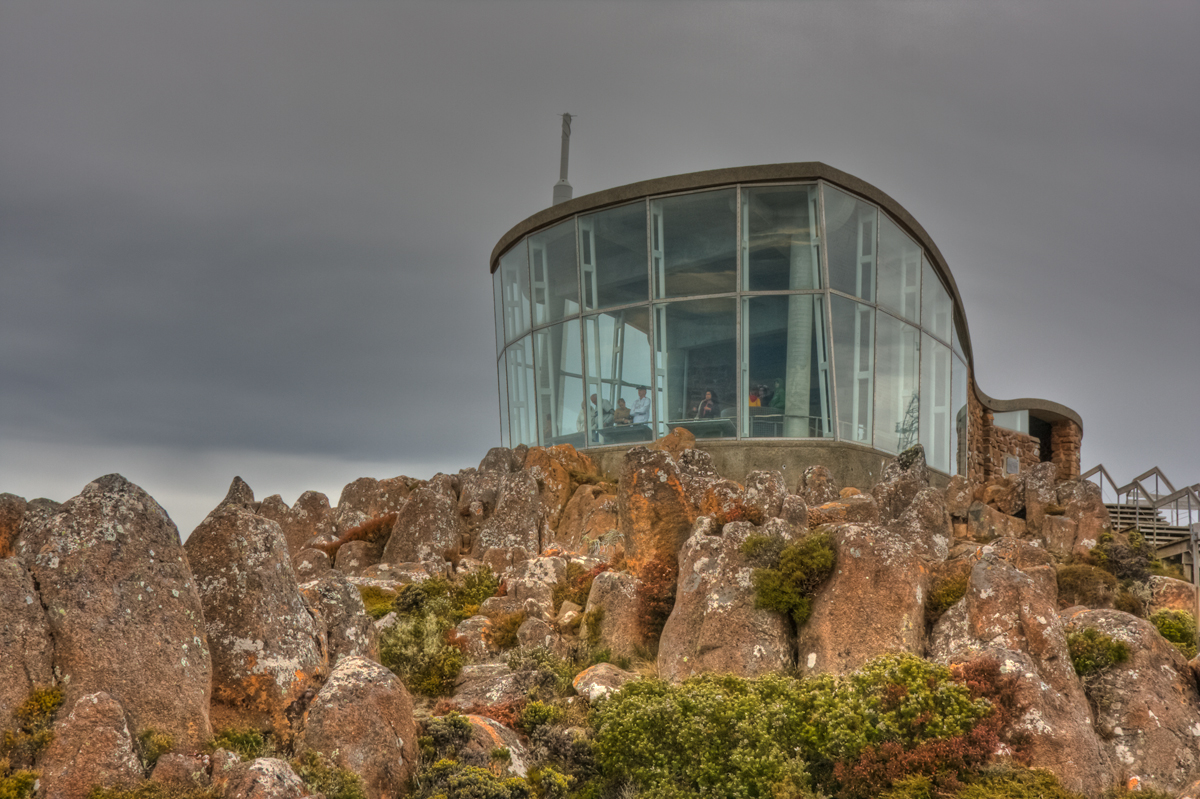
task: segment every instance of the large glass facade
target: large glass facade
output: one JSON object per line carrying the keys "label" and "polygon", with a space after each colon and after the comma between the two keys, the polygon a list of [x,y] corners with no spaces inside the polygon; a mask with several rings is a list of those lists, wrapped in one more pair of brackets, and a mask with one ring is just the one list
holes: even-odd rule
{"label": "large glass facade", "polygon": [[840,439],[895,454],[920,441],[932,468],[951,474],[965,471],[968,373],[952,300],[927,251],[886,210],[825,181],[778,185],[745,185],[644,199],[568,218],[520,239],[498,259],[494,288],[503,443],[592,447],[647,442],[680,425],[699,437]]}

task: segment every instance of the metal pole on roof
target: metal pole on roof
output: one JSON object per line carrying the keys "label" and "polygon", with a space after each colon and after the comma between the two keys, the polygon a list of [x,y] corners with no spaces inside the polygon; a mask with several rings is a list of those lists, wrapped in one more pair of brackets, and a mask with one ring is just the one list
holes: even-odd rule
{"label": "metal pole on roof", "polygon": [[572,115],[565,112],[562,116],[562,131],[560,165],[560,179],[553,187],[552,206],[568,201],[572,198],[573,191],[568,179],[569,143],[571,128]]}

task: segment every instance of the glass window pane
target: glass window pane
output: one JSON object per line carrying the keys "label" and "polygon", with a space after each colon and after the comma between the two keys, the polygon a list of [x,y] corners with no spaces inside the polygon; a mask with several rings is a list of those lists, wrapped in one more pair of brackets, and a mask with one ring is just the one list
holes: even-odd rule
{"label": "glass window pane", "polygon": [[539,325],[557,321],[579,312],[575,227],[573,219],[530,237],[529,242],[530,272],[532,288],[534,325]]}
{"label": "glass window pane", "polygon": [[870,444],[872,431],[874,338],[874,308],[833,294],[831,298],[837,401],[838,432],[841,439]]}
{"label": "glass window pane", "polygon": [[510,446],[507,378],[504,353],[500,355],[497,366],[500,404],[500,432],[501,446],[506,447]]}
{"label": "glass window pane", "polygon": [[506,352],[506,363],[508,378],[508,397],[510,440],[510,446],[518,446],[524,444],[532,446],[537,444],[537,421],[535,397],[535,379],[531,338],[527,336],[509,347]]}
{"label": "glass window pane", "polygon": [[932,268],[929,261],[924,259],[924,278],[922,290],[922,327],[928,332],[947,342],[951,341],[952,304],[948,294]]}
{"label": "glass window pane", "polygon": [[832,436],[831,394],[823,295],[776,296],[746,298],[743,322],[746,332],[743,338],[745,373],[743,384],[746,409],[743,415],[742,434],[753,437],[779,437],[800,438]]}
{"label": "glass window pane", "polygon": [[733,292],[736,287],[736,191],[729,189],[660,199],[651,201],[651,248],[656,298]]}
{"label": "glass window pane", "polygon": [[872,302],[875,277],[876,243],[878,210],[872,205],[864,202],[824,184],[826,241],[830,287]]}
{"label": "glass window pane", "polygon": [[875,423],[874,448],[896,454],[918,443],[919,406],[919,354],[920,332],[916,327],[904,323],[885,313],[878,313],[877,318],[876,350],[877,358],[875,396]]}
{"label": "glass window pane", "polygon": [[650,312],[648,307],[640,307],[585,317],[587,414],[581,413],[578,421],[586,427],[589,440],[600,445],[629,443],[654,440],[650,387],[651,378]]}
{"label": "glass window pane", "polygon": [[821,289],[819,249],[817,230],[817,190],[814,186],[759,187],[743,189],[742,238],[744,273],[744,289],[748,291]]}
{"label": "glass window pane", "polygon": [[950,469],[950,433],[952,426],[951,395],[951,350],[923,333],[921,349],[921,389],[920,440],[924,448],[927,464],[934,469],[948,473]]}
{"label": "glass window pane", "polygon": [[501,278],[502,274],[499,267],[493,275],[494,307],[494,311],[496,335],[497,355],[501,354],[505,345],[504,322],[503,289]]}
{"label": "glass window pane", "polygon": [[878,303],[910,321],[920,322],[920,284],[922,265],[922,252],[919,246],[885,215],[881,215],[879,221]]}
{"label": "glass window pane", "polygon": [[503,321],[504,338],[507,343],[513,341],[530,329],[530,296],[527,241],[522,240],[505,254],[500,260],[498,270],[500,274],[502,293],[501,301]]}
{"label": "glass window pane", "polygon": [[586,438],[577,426],[583,402],[583,377],[581,365],[580,320],[574,319],[564,323],[535,331],[533,335],[537,383],[537,400],[540,442],[546,446],[568,443],[582,449]]}
{"label": "glass window pane", "polygon": [[952,364],[952,408],[954,416],[954,425],[952,429],[951,449],[954,456],[952,474],[967,476],[967,431],[968,419],[967,400],[968,382],[967,369],[963,360],[955,357]]}
{"label": "glass window pane", "polygon": [[965,351],[961,338],[962,332],[956,322],[954,322],[951,342],[953,350],[957,356],[964,359],[966,358]]}
{"label": "glass window pane", "polygon": [[711,299],[655,305],[655,386],[660,435],[675,427],[684,427],[699,437],[732,437],[736,435],[737,385],[736,301],[732,298]]}
{"label": "glass window pane", "polygon": [[646,217],[645,201],[579,217],[579,246],[584,306],[588,311],[636,302],[645,302],[649,300],[648,278]]}

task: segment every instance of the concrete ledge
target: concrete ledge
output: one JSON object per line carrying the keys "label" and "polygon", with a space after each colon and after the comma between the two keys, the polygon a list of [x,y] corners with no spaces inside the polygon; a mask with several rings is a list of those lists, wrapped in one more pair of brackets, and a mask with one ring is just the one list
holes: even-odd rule
{"label": "concrete ledge", "polygon": [[[804,471],[810,466],[821,465],[828,467],[841,487],[853,486],[866,493],[875,485],[890,457],[872,448],[848,442],[801,440],[725,440],[703,439],[696,442],[696,448],[710,453],[717,471],[724,477],[743,483],[748,474],[757,470],[778,470],[782,473],[789,489],[794,492]],[[586,454],[594,460],[603,472],[614,478],[619,478],[625,453],[631,448],[625,445],[587,449]],[[950,477],[930,468],[931,485],[944,489]]]}

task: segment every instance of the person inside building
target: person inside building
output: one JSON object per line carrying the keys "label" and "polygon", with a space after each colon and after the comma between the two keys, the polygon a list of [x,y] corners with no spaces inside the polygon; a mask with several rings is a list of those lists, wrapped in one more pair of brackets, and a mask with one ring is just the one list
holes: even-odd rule
{"label": "person inside building", "polygon": [[638,398],[635,400],[631,409],[631,422],[634,424],[645,424],[650,422],[651,412],[651,402],[647,394],[647,387],[641,385],[637,390]]}
{"label": "person inside building", "polygon": [[631,424],[631,410],[627,407],[624,399],[620,398],[617,403],[617,407],[613,413],[613,424],[617,426],[625,426]]}
{"label": "person inside building", "polygon": [[612,406],[607,400],[599,400],[596,393],[591,393],[590,398],[590,406],[585,402],[577,420],[577,429],[581,431],[586,430],[589,414],[592,432],[592,438],[594,442],[599,441],[598,430],[602,427],[612,426],[614,416]]}
{"label": "person inside building", "polygon": [[704,399],[698,405],[695,419],[705,419],[716,418],[719,416],[720,408],[716,394],[711,390],[706,390]]}

